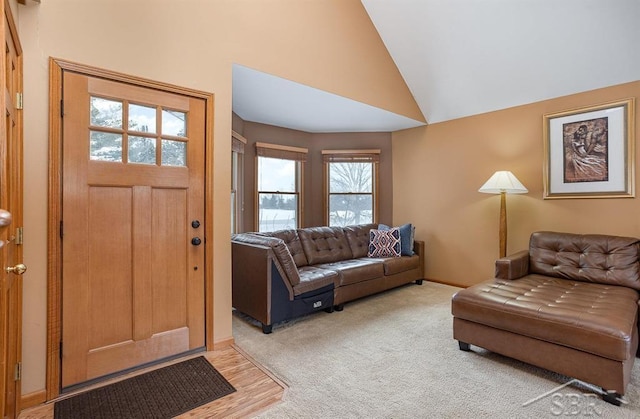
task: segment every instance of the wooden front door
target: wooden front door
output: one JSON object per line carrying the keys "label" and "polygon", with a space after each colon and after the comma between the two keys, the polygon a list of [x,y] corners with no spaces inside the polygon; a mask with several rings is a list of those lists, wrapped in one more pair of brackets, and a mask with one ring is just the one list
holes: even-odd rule
{"label": "wooden front door", "polygon": [[60,233],[62,240],[62,387],[66,388],[100,377],[205,347],[205,245],[204,241],[205,193],[205,100],[116,81],[64,71],[62,97],[62,220]]}
{"label": "wooden front door", "polygon": [[21,49],[8,3],[4,2],[0,4],[4,18],[1,32],[3,36],[5,48],[4,62],[0,66],[0,77],[4,80],[5,90],[0,101],[5,111],[5,117],[0,123],[0,206],[0,275],[0,393],[1,397],[0,410],[3,418],[15,418],[19,412],[21,365],[22,281],[21,275],[27,269],[22,263],[22,222],[23,214],[22,173],[23,150],[22,141],[22,117],[17,102],[21,99],[22,81],[22,68]]}

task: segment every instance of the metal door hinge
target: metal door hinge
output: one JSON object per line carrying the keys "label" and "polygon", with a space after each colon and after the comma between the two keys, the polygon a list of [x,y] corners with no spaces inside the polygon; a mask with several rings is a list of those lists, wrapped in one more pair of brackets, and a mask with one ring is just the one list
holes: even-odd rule
{"label": "metal door hinge", "polygon": [[23,227],[18,227],[16,230],[16,235],[15,244],[18,245],[22,245],[23,243]]}
{"label": "metal door hinge", "polygon": [[14,381],[19,381],[21,380],[22,370],[22,366],[21,362],[17,363],[16,362],[14,369]]}
{"label": "metal door hinge", "polygon": [[16,94],[16,109],[21,110],[23,109],[23,93],[19,92],[17,93]]}

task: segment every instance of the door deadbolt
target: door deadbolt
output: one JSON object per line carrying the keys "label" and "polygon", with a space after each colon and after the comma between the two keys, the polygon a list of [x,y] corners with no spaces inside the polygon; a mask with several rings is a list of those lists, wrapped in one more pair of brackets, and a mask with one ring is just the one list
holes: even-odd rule
{"label": "door deadbolt", "polygon": [[192,228],[196,229],[197,228],[201,225],[200,224],[199,220],[193,220],[191,223]]}

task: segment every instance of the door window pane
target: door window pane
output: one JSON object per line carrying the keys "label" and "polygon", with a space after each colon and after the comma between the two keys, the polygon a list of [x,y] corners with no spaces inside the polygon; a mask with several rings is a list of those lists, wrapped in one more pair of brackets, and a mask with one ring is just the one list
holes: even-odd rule
{"label": "door window pane", "polygon": [[186,137],[186,113],[178,111],[169,110],[163,109],[162,114],[162,135],[178,136],[182,137]]}
{"label": "door window pane", "polygon": [[152,164],[156,164],[156,142],[154,138],[141,137],[137,136],[130,136],[128,142],[128,162],[133,163]]}
{"label": "door window pane", "polygon": [[156,108],[152,107],[133,104],[129,104],[128,127],[129,130],[143,132],[156,133]]}
{"label": "door window pane", "polygon": [[90,133],[90,159],[93,160],[101,161],[122,162],[122,134],[107,133],[93,130]]}
{"label": "door window pane", "polygon": [[285,229],[292,229],[297,228],[297,207],[298,209],[297,195],[293,194],[270,194],[260,193],[259,196],[260,207],[259,212],[259,231],[275,231]]}
{"label": "door window pane", "polygon": [[90,121],[91,125],[99,127],[106,127],[118,129],[122,129],[122,115],[123,107],[122,102],[118,101],[110,100],[98,97],[90,97]]}
{"label": "door window pane", "polygon": [[162,139],[162,165],[167,166],[187,166],[186,162],[187,150],[187,143],[182,141],[178,141]]}

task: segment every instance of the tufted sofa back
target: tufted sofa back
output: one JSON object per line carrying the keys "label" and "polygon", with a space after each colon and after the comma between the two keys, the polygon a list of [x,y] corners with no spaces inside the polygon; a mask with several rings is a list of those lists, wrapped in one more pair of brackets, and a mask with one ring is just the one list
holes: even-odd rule
{"label": "tufted sofa back", "polygon": [[343,260],[352,259],[353,255],[349,243],[342,227],[308,227],[310,228],[299,229],[298,232],[304,252],[310,265],[335,262]]}
{"label": "tufted sofa back", "polygon": [[365,224],[361,225],[358,225],[343,227],[354,258],[366,257],[368,253],[370,236],[370,230],[378,228],[378,224]]}
{"label": "tufted sofa back", "polygon": [[269,236],[276,237],[282,239],[288,248],[294,260],[297,267],[307,266],[309,264],[306,257],[297,230],[293,229],[286,230],[281,230],[273,232],[263,233],[259,233]]}
{"label": "tufted sofa back", "polygon": [[532,273],[587,282],[624,286],[640,290],[639,240],[635,238],[604,235],[584,235],[543,231],[533,233],[530,238],[529,251],[529,272]]}

